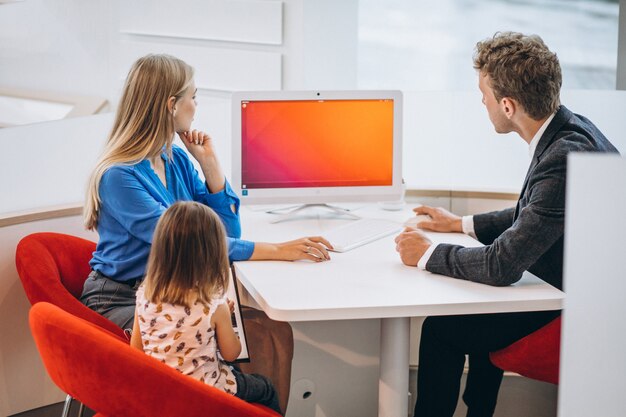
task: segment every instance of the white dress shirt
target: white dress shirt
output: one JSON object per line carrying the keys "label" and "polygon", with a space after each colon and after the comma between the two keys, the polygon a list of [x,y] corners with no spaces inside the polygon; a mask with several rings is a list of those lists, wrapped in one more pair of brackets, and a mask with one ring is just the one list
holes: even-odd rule
{"label": "white dress shirt", "polygon": [[[556,112],[549,116],[535,134],[529,144],[529,155],[532,161],[537,145],[541,137],[556,114]],[[462,217],[462,232],[476,239],[474,228],[474,224],[473,215],[471,215]],[[432,244],[419,260],[417,266],[424,271],[427,263],[438,244]]]}

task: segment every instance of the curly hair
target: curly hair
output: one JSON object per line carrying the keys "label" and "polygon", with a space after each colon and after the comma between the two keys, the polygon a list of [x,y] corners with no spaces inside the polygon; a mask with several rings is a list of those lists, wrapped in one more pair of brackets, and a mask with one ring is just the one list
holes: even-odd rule
{"label": "curly hair", "polygon": [[560,90],[562,83],[562,76],[559,61],[556,54],[550,51],[541,38],[536,35],[526,35],[514,32],[498,32],[492,37],[477,43],[474,56],[474,68],[478,70],[481,75],[488,76],[490,80],[490,85],[498,102],[505,97],[516,100],[531,118],[540,120],[555,112],[560,105]]}

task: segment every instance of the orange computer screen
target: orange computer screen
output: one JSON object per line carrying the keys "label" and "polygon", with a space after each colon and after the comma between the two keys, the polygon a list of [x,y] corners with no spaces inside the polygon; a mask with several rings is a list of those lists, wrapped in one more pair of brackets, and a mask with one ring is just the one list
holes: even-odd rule
{"label": "orange computer screen", "polygon": [[393,99],[374,99],[370,100],[309,100],[287,101],[242,101],[242,189],[355,186],[383,186],[392,184],[393,154]]}

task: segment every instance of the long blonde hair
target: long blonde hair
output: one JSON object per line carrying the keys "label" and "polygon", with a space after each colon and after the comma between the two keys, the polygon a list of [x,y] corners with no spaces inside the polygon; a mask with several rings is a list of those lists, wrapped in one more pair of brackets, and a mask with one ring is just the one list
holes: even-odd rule
{"label": "long blonde hair", "polygon": [[230,274],[226,236],[222,222],[212,209],[200,203],[188,201],[174,203],[160,218],[156,227],[150,252],[144,285],[146,298],[154,303],[163,302],[190,307],[193,302],[198,301],[209,304],[214,296],[222,296],[228,287]]}
{"label": "long blonde hair", "polygon": [[180,59],[167,55],[147,55],[137,60],[131,68],[127,77],[117,111],[114,124],[104,150],[93,171],[89,180],[83,214],[85,227],[91,231],[97,228],[100,206],[99,186],[103,175],[113,165],[131,165],[160,154],[164,145],[171,158],[171,146],[174,139],[174,123],[173,116],[167,105],[169,99],[174,96],[176,101],[181,98],[189,87],[193,78],[193,68]]}

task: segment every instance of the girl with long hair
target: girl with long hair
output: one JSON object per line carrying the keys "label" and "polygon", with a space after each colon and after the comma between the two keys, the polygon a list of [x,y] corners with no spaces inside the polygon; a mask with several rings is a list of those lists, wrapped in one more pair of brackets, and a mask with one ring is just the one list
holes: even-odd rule
{"label": "girl with long hair", "polygon": [[224,361],[234,361],[241,352],[241,344],[233,329],[231,320],[232,306],[224,296],[229,283],[230,272],[225,231],[218,216],[207,206],[194,202],[176,202],[162,215],[156,226],[145,278],[137,291],[136,310],[131,341],[132,345],[186,375],[247,401],[263,404],[281,414],[276,390],[268,378],[257,374],[244,374],[238,369],[230,366]]}

